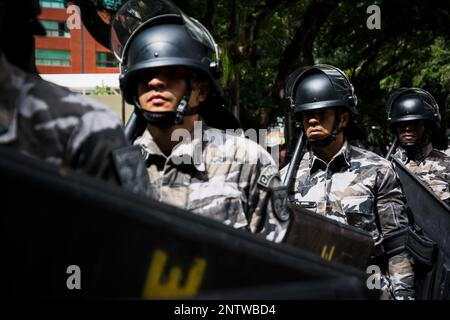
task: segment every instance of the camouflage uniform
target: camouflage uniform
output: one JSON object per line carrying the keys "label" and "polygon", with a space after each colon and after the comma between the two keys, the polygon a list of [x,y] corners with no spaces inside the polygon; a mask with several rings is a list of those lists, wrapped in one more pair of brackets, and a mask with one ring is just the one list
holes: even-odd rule
{"label": "camouflage uniform", "polygon": [[263,234],[267,240],[281,242],[285,234],[289,216],[283,205],[286,195],[285,189],[279,188],[281,184],[279,173],[274,161],[262,147],[248,139],[240,136],[228,134],[221,130],[210,128],[205,128],[190,141],[183,141],[174,147],[169,157],[163,154],[147,130],[135,141],[135,145],[141,146],[146,162],[151,183],[156,192],[156,199],[191,211],[197,214],[211,218],[236,228],[245,228],[254,233]]}
{"label": "camouflage uniform", "polygon": [[[311,152],[305,154],[298,169],[294,186],[296,203],[305,208],[339,222],[357,227],[369,232],[373,236],[376,245],[381,243],[386,235],[403,228],[407,226],[408,220],[404,210],[404,199],[395,172],[388,161],[369,151],[355,147],[345,142],[342,148],[333,158],[328,165]],[[392,295],[397,299],[412,298],[414,294],[413,286],[414,282],[411,257],[405,251],[390,258],[388,269],[383,279]],[[286,172],[286,166],[282,171],[283,176]]]}
{"label": "camouflage uniform", "polygon": [[445,154],[448,156],[450,156],[450,148],[449,148],[445,150]]}
{"label": "camouflage uniform", "polygon": [[416,161],[409,159],[406,152],[403,148],[399,147],[394,156],[404,164],[412,172],[434,191],[434,193],[443,201],[450,205],[450,158],[440,151],[433,149],[432,145],[430,142],[425,149],[424,154]]}
{"label": "camouflage uniform", "polygon": [[67,89],[42,80],[39,76],[26,73],[9,63],[0,52],[0,144],[11,148],[33,157],[58,165],[64,165],[107,180],[117,180],[110,152],[115,148],[127,145],[120,123],[113,113],[101,104],[80,95],[75,94]]}

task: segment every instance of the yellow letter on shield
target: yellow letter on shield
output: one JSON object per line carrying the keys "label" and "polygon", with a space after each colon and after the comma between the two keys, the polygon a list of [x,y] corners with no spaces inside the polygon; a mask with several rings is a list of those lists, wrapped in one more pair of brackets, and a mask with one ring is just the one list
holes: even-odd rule
{"label": "yellow letter on shield", "polygon": [[193,296],[197,293],[203,278],[205,267],[206,269],[206,260],[201,258],[195,258],[190,268],[184,286],[180,285],[182,274],[181,268],[177,266],[172,267],[169,273],[168,280],[164,283],[160,282],[168,256],[168,254],[161,250],[156,250],[153,255],[147,276],[143,292],[143,298],[149,299],[154,298],[176,298]]}

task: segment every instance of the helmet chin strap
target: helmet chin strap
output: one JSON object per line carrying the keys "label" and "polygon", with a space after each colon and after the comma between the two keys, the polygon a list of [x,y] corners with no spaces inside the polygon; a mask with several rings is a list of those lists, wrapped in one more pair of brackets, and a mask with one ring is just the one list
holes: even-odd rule
{"label": "helmet chin strap", "polygon": [[401,142],[399,143],[401,147],[405,150],[408,155],[408,158],[415,160],[422,159],[424,156],[424,150],[425,148],[428,144],[430,140],[431,133],[429,131],[428,127],[422,138],[419,140],[415,142]]}
{"label": "helmet chin strap", "polygon": [[308,139],[308,141],[313,147],[317,147],[322,148],[327,146],[331,143],[336,140],[337,135],[343,130],[341,127],[336,127],[336,125],[332,133],[329,135],[323,138],[317,139]]}
{"label": "helmet chin strap", "polygon": [[406,143],[400,142],[400,146],[405,150],[407,154],[409,159],[415,160],[422,159],[424,155],[423,149],[424,149],[425,144],[421,143]]}
{"label": "helmet chin strap", "polygon": [[183,118],[185,114],[185,111],[188,105],[188,103],[190,96],[190,91],[189,89],[188,95],[185,95],[178,105],[174,122],[176,125],[180,124],[183,122]]}
{"label": "helmet chin strap", "polygon": [[340,117],[341,113],[339,109],[336,109],[335,114],[335,123],[333,127],[333,132],[329,135],[325,137],[318,139],[308,139],[308,142],[314,147],[323,148],[327,146],[334,141],[335,141],[338,134],[343,131],[343,127],[340,126]]}
{"label": "helmet chin strap", "polygon": [[190,81],[188,87],[185,94],[178,105],[175,111],[160,111],[162,112],[148,111],[143,109],[138,100],[136,96],[135,101],[135,110],[140,114],[141,114],[148,124],[164,129],[172,127],[172,126],[182,124],[184,116],[198,114],[200,110],[200,106],[192,107],[186,111],[191,94],[192,91]]}

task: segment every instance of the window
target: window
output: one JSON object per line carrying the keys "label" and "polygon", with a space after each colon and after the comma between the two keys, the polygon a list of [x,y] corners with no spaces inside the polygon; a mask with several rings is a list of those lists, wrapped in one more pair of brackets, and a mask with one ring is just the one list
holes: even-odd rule
{"label": "window", "polygon": [[65,8],[64,4],[64,0],[40,0],[40,6],[43,8]]}
{"label": "window", "polygon": [[102,4],[106,9],[111,10],[115,10],[117,11],[126,0],[103,0],[102,3]]}
{"label": "window", "polygon": [[67,27],[65,22],[52,21],[48,21],[43,20],[39,21],[41,22],[45,29],[48,37],[66,37],[66,38],[70,37],[70,33]]}
{"label": "window", "polygon": [[36,49],[36,64],[38,65],[55,66],[69,66],[71,65],[71,61],[70,52],[68,51],[52,50]]}
{"label": "window", "polygon": [[96,66],[99,67],[117,67],[118,65],[118,63],[115,58],[111,53],[105,52],[97,52],[96,55]]}

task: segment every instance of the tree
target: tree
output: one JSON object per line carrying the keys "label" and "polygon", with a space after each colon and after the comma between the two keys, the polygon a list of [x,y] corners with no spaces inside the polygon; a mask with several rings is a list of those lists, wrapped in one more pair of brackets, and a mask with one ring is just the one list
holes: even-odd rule
{"label": "tree", "polygon": [[[344,70],[352,80],[359,100],[360,115],[358,119],[364,128],[368,128],[370,142],[381,147],[388,143],[389,135],[386,124],[385,103],[389,93],[400,86],[412,86],[423,87],[434,95],[444,113],[450,93],[449,75],[450,61],[450,42],[447,28],[450,23],[450,3],[438,1],[401,0],[395,1],[377,0],[381,13],[381,29],[369,29],[366,24],[369,15],[366,10],[374,1],[328,0],[173,0],[183,11],[202,22],[211,32],[222,49],[223,85],[231,107],[239,116],[245,128],[264,128],[279,115],[289,118],[290,113],[289,104],[284,91],[288,75],[298,67],[318,63],[332,64]],[[112,14],[111,6],[105,10]],[[89,0],[77,0],[80,4]]]}

